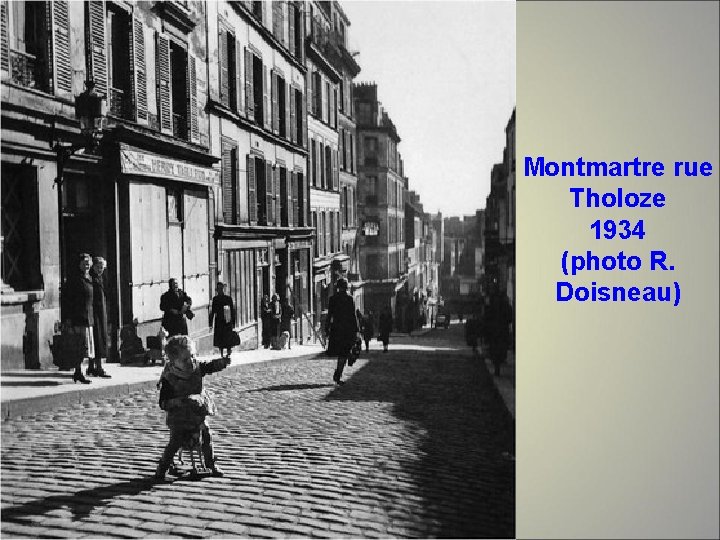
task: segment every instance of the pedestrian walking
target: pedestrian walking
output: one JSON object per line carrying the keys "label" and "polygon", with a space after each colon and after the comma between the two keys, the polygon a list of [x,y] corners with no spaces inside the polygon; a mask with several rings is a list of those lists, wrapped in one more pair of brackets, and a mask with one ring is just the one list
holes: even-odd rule
{"label": "pedestrian walking", "polygon": [[187,336],[181,335],[170,338],[165,348],[168,360],[160,379],[160,408],[166,411],[166,424],[170,430],[170,439],[159,461],[155,475],[156,480],[162,480],[173,461],[173,457],[187,438],[200,431],[202,450],[206,467],[212,470],[214,476],[223,476],[223,472],[217,464],[212,443],[212,434],[206,420],[207,415],[215,415],[215,405],[212,397],[203,387],[203,376],[222,370],[230,364],[230,358],[221,358],[206,362],[197,362],[194,344]]}
{"label": "pedestrian walking", "polygon": [[347,279],[341,278],[336,281],[336,292],[329,300],[326,322],[325,334],[329,336],[329,343],[326,354],[337,356],[337,363],[333,378],[334,382],[339,385],[345,384],[341,379],[344,368],[357,337],[359,329],[353,297],[347,294],[348,284]]}
{"label": "pedestrian walking", "polygon": [[88,358],[88,366],[92,366],[92,360],[95,356],[93,331],[94,315],[94,290],[92,278],[89,272],[92,265],[92,257],[86,253],[79,254],[78,271],[69,278],[62,291],[63,310],[66,318],[65,325],[67,334],[77,336],[76,341],[77,346],[71,353],[75,357],[75,369],[72,381],[90,385],[90,381],[85,378],[82,372],[82,360]]}
{"label": "pedestrian walking", "polygon": [[191,310],[192,301],[190,297],[183,291],[179,287],[176,279],[172,278],[168,281],[169,289],[161,296],[160,309],[163,313],[161,324],[164,329],[168,332],[169,337],[177,335],[188,335],[188,330],[186,318],[192,319],[194,315]]}
{"label": "pedestrian walking", "polygon": [[281,307],[282,309],[280,329],[281,335],[284,335],[287,331],[287,341],[288,349],[291,349],[292,326],[295,319],[295,313],[288,297],[286,297]]}
{"label": "pedestrian walking", "polygon": [[496,376],[500,375],[501,365],[505,362],[508,349],[510,345],[510,330],[509,326],[512,321],[512,309],[505,293],[496,288],[491,295],[489,304],[486,312],[485,323],[484,325],[488,344],[488,350],[490,358],[494,366],[494,372]]}
{"label": "pedestrian walking", "polygon": [[374,336],[374,315],[372,311],[368,311],[368,313],[363,319],[362,331],[363,339],[365,343],[366,351],[369,351],[369,344]]}
{"label": "pedestrian walking", "polygon": [[391,310],[389,306],[385,306],[380,315],[379,322],[379,334],[378,338],[383,344],[383,352],[388,352],[389,341],[391,332],[392,332],[393,322]]}
{"label": "pedestrian walking", "polygon": [[273,294],[271,298],[270,308],[271,312],[270,332],[271,336],[270,335],[272,349],[276,350],[280,349],[278,341],[282,316],[282,308],[277,294]]}
{"label": "pedestrian walking", "polygon": [[260,312],[262,327],[262,346],[266,349],[270,347],[271,341],[271,327],[272,313],[270,300],[268,295],[263,295],[260,306]]}
{"label": "pedestrian walking", "polygon": [[222,357],[225,356],[223,351],[227,349],[227,357],[230,357],[231,351],[234,344],[235,311],[233,302],[231,297],[225,293],[225,285],[219,281],[216,286],[216,294],[212,301],[209,317],[209,326],[214,327],[213,334],[213,345],[219,349]]}
{"label": "pedestrian walking", "polygon": [[471,346],[474,353],[477,353],[478,345],[478,340],[480,333],[481,322],[477,314],[473,314],[470,318],[468,318],[465,324],[465,329],[466,341],[469,346]]}
{"label": "pedestrian walking", "polygon": [[103,370],[101,362],[102,358],[107,358],[108,342],[106,296],[103,276],[107,265],[105,259],[100,256],[93,257],[93,265],[89,272],[93,285],[93,334],[95,358],[94,359],[94,366],[91,360],[86,372],[87,375],[103,378],[112,378]]}

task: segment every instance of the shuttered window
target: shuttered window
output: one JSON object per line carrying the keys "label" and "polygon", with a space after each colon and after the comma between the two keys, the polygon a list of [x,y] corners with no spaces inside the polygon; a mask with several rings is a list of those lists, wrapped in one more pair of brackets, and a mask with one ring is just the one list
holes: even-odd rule
{"label": "shuttered window", "polygon": [[160,128],[163,133],[173,134],[173,126],[171,102],[170,56],[170,44],[167,37],[158,33],[156,35],[156,52],[155,56],[156,62],[157,106]]}
{"label": "shuttered window", "polygon": [[223,215],[223,221],[228,224],[239,224],[238,200],[237,196],[238,190],[237,165],[238,153],[237,144],[223,137],[221,151],[221,178],[223,202],[222,201]]}
{"label": "shuttered window", "polygon": [[280,217],[279,222],[280,226],[285,227],[290,226],[291,214],[291,191],[286,167],[279,167],[279,199]]}
{"label": "shuttered window", "polygon": [[254,55],[247,49],[245,49],[245,111],[248,118],[255,121],[255,109],[254,86]]}
{"label": "shuttered window", "polygon": [[230,92],[229,91],[229,55],[228,44],[230,39],[234,39],[229,33],[221,21],[218,22],[219,56],[220,84],[220,100],[224,105],[228,107],[230,106],[229,97]]}
{"label": "shuttered window", "polygon": [[283,2],[276,1],[272,2],[273,10],[273,33],[276,38],[283,44],[285,44],[284,31],[284,21]]}
{"label": "shuttered window", "polygon": [[69,12],[68,1],[57,1],[52,2],[53,19],[52,32],[52,53],[47,56],[52,56],[52,62],[48,57],[48,61],[52,66],[52,75],[55,90],[58,95],[70,95],[72,91],[72,71],[70,55],[70,35]]}
{"label": "shuttered window", "polygon": [[267,67],[263,65],[262,68],[262,78],[263,112],[263,124],[264,128],[268,131],[272,129],[271,121],[270,108],[269,97],[270,90],[268,82],[269,78],[269,73]]}
{"label": "shuttered window", "polygon": [[147,81],[145,52],[144,25],[140,19],[136,18],[133,21],[133,41],[134,61],[133,66],[135,75],[134,80],[134,84],[136,121],[142,123],[146,123],[148,119],[147,86]]}
{"label": "shuttered window", "polygon": [[257,182],[255,157],[249,154],[246,159],[247,167],[248,202],[248,218],[251,225],[258,223],[258,217]]}
{"label": "shuttered window", "polygon": [[106,96],[108,92],[108,76],[106,51],[105,18],[105,0],[89,0],[86,4],[86,13],[90,39],[87,59],[89,62],[89,71],[93,74],[93,79],[96,85],[96,90],[101,96]]}
{"label": "shuttered window", "polygon": [[293,172],[290,177],[291,179],[291,200],[290,204],[291,212],[291,226],[300,226],[299,217],[300,211],[299,204],[300,204],[298,195],[299,189],[299,173]]}
{"label": "shuttered window", "polygon": [[2,0],[0,3],[0,71],[5,72],[9,72],[9,40],[8,17],[8,11],[7,0]]}
{"label": "shuttered window", "polygon": [[272,130],[276,135],[279,131],[279,113],[278,100],[279,102],[278,93],[279,93],[278,86],[279,86],[278,81],[279,78],[274,71],[271,74],[271,90],[272,112]]}
{"label": "shuttered window", "polygon": [[298,131],[296,115],[297,101],[296,90],[292,86],[288,85],[288,89],[289,99],[288,98],[289,112],[288,138],[292,143],[296,143],[298,141],[297,134]]}
{"label": "shuttered window", "polygon": [[297,201],[296,208],[296,213],[297,211],[295,222],[297,226],[308,226],[307,201],[307,181],[303,173],[298,172],[296,175],[296,187],[297,191],[296,200]]}
{"label": "shuttered window", "polygon": [[265,205],[266,209],[264,225],[270,225],[275,221],[274,212],[274,200],[273,177],[273,171],[272,166],[269,162],[265,162]]}

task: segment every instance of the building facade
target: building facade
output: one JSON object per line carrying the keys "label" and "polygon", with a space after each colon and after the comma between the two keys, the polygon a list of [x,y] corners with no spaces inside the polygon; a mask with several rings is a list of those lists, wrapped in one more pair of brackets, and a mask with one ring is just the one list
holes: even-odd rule
{"label": "building facade", "polygon": [[291,332],[294,339],[301,342],[310,336],[309,321],[313,305],[311,264],[313,236],[309,221],[309,190],[307,168],[307,127],[305,73],[305,4],[301,2],[212,2],[206,4],[208,35],[208,109],[210,116],[211,153],[220,161],[220,182],[216,184],[212,216],[214,249],[218,261],[213,281],[223,281],[236,306],[239,330],[246,347],[256,348],[262,324],[259,308],[262,297],[277,294],[281,301],[288,299],[297,317]]}
{"label": "building facade", "polygon": [[365,283],[364,290],[365,309],[378,313],[388,304],[396,317],[396,293],[402,289],[406,281],[404,222],[404,200],[405,180],[403,174],[402,160],[398,148],[400,139],[394,124],[378,100],[376,84],[360,84],[354,86],[353,97],[357,122],[358,218],[361,230],[360,239],[360,269]]}
{"label": "building facade", "polygon": [[[203,106],[207,99],[207,65],[205,3],[197,2],[136,3],[93,0],[81,3],[58,0],[51,2],[2,2],[2,181],[3,239],[2,276],[6,287],[2,296],[3,368],[50,367],[52,360],[48,344],[63,318],[61,302],[62,284],[77,271],[77,254],[85,252],[107,258],[106,285],[112,351],[117,349],[118,328],[137,320],[140,337],[156,333],[160,325],[159,301],[170,277],[175,277],[193,299],[193,309],[202,314],[211,299],[211,275],[216,264],[211,247],[213,190],[220,180],[215,158],[210,151],[209,122]],[[100,143],[93,152],[78,150],[84,145],[72,103],[90,80],[105,100],[107,110]],[[198,317],[189,322],[189,332],[202,343],[210,338],[206,318]]]}

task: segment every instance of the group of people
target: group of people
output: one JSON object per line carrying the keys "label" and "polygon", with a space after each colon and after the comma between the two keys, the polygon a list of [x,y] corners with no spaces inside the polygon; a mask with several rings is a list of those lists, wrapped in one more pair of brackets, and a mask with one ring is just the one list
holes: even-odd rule
{"label": "group of people", "polygon": [[[77,347],[73,352],[75,361],[73,381],[84,384],[92,382],[84,376],[110,378],[102,366],[102,359],[107,358],[108,340],[106,298],[103,277],[107,264],[104,258],[100,256],[93,257],[85,252],[78,257],[78,271],[68,279],[62,290],[63,312],[65,316],[65,331],[69,334],[76,336]],[[85,376],[82,371],[83,359],[88,359],[88,365]]]}
{"label": "group of people", "polygon": [[281,303],[277,294],[273,294],[271,297],[264,295],[261,301],[260,311],[262,324],[262,346],[266,349],[270,348],[275,349],[282,349],[286,343],[290,349],[291,347],[290,336],[292,324],[295,317],[295,312],[287,297]]}

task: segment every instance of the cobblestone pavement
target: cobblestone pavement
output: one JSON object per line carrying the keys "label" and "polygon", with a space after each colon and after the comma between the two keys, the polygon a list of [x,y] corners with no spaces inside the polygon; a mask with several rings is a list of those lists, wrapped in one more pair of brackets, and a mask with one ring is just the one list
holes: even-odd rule
{"label": "cobblestone pavement", "polygon": [[219,411],[211,420],[216,451],[226,476],[195,481],[180,479],[157,484],[151,480],[156,462],[169,436],[154,392],[149,390],[2,422],[2,536],[7,537],[328,537],[514,537],[514,425],[495,390],[483,362],[473,358],[466,347],[461,348],[460,329],[435,330],[423,337],[395,339],[390,352],[383,355],[377,344],[344,374],[348,384],[337,387],[331,384],[334,360],[323,357],[301,357],[244,366],[236,371],[207,377],[205,385],[214,392]]}

